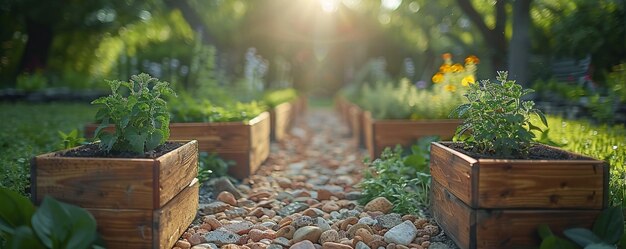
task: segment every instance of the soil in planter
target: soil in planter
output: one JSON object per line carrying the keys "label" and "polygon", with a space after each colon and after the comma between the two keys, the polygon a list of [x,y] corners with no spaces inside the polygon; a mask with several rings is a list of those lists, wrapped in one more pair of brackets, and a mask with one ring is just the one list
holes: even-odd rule
{"label": "soil in planter", "polygon": [[56,156],[67,157],[91,157],[114,158],[156,158],[178,148],[185,143],[173,142],[166,142],[166,143],[147,153],[138,155],[131,152],[118,152],[112,151],[108,153],[100,149],[99,145],[95,143],[87,144],[70,150],[59,152],[55,154]]}
{"label": "soil in planter", "polygon": [[[534,144],[529,148],[529,152],[527,156],[523,157],[507,158],[507,159],[530,160],[583,160],[588,158],[581,156],[554,149],[550,147],[540,144]],[[465,150],[462,143],[451,143],[446,146],[477,159],[501,159],[503,158],[490,155],[481,154]]]}

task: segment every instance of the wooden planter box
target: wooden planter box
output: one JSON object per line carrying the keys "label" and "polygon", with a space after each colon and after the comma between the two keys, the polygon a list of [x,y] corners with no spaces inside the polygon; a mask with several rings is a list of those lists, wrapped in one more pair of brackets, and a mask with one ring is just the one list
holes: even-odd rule
{"label": "wooden planter box", "polygon": [[514,248],[537,248],[541,242],[536,228],[541,224],[548,224],[556,233],[561,233],[565,228],[578,227],[590,227],[597,216],[607,206],[608,196],[608,167],[603,161],[581,156],[582,160],[516,160],[476,159],[445,146],[451,144],[434,142],[431,146],[431,157],[430,166],[432,177],[431,208],[434,218],[453,240],[463,249]]}
{"label": "wooden planter box", "polygon": [[351,127],[352,135],[352,141],[353,145],[357,148],[365,147],[364,123],[364,113],[362,109],[358,106],[354,104],[351,104],[349,110],[348,109],[349,115],[349,123]]}
{"label": "wooden planter box", "polygon": [[352,132],[351,130],[352,128],[350,124],[349,115],[349,109],[352,104],[343,97],[342,96],[338,96],[335,101],[338,112],[342,121],[346,123],[350,132]]}
{"label": "wooden planter box", "polygon": [[389,147],[393,148],[398,144],[404,146],[408,146],[414,143],[421,137],[437,135],[443,140],[448,140],[453,137],[457,127],[461,124],[462,120],[453,119],[431,120],[421,120],[417,121],[409,120],[378,120],[374,119],[369,111],[365,111],[363,115],[363,125],[365,145],[369,153],[370,158],[374,159],[380,156],[385,147]]}
{"label": "wooden planter box", "polygon": [[289,132],[292,121],[293,112],[292,103],[283,103],[278,105],[270,111],[271,129],[271,139],[277,141],[281,141],[286,138],[286,136]]}
{"label": "wooden planter box", "polygon": [[[221,158],[234,161],[236,165],[229,168],[229,174],[238,179],[246,178],[256,171],[269,155],[270,149],[270,113],[264,112],[247,123],[238,122],[198,123],[170,123],[170,139],[182,140],[187,139],[194,139],[198,141],[198,150],[210,153],[217,153]],[[94,132],[98,125],[96,124],[90,124],[85,127],[85,137],[93,137]],[[111,126],[110,131],[114,130]]]}
{"label": "wooden planter box", "polygon": [[195,218],[198,207],[198,186],[197,181],[198,145],[197,141],[191,141],[172,151],[155,159],[141,158],[107,158],[61,157],[51,153],[38,156],[33,159],[31,165],[31,193],[34,203],[40,203],[47,194],[59,200],[83,207],[93,215],[97,222],[99,232],[109,248],[171,248]]}

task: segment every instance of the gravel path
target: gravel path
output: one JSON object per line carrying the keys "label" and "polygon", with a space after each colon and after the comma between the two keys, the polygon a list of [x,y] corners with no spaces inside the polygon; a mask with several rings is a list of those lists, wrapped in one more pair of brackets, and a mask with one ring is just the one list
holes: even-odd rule
{"label": "gravel path", "polygon": [[273,143],[270,156],[257,173],[234,187],[227,179],[219,179],[201,189],[199,217],[183,235],[174,248],[188,249],[215,248],[240,249],[317,249],[321,248],[338,249],[356,248],[360,249],[457,248],[441,234],[439,227],[427,218],[391,213],[392,205],[382,196],[361,207],[356,203],[361,194],[356,186],[366,166],[361,163],[365,153],[354,148],[349,138],[347,129],[330,110],[317,110],[313,109],[293,128],[289,137],[283,143]]}

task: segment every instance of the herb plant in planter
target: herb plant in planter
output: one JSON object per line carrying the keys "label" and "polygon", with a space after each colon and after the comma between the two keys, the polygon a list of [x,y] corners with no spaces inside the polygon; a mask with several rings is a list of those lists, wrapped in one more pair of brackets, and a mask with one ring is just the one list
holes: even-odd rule
{"label": "herb plant in planter", "polygon": [[522,100],[524,95],[533,92],[507,79],[507,73],[499,71],[496,83],[485,80],[470,86],[466,95],[468,103],[460,105],[453,113],[454,117],[464,118],[464,122],[457,130],[456,136],[462,142],[432,142],[430,167],[433,180],[431,189],[433,214],[436,220],[461,248],[522,248],[538,246],[540,241],[536,231],[539,224],[546,224],[559,233],[569,227],[590,227],[602,209],[607,208],[608,186],[608,166],[602,161],[532,142],[534,137],[532,130],[540,129],[530,122],[531,115],[537,114],[547,127],[547,122],[539,110],[534,109],[534,102]]}
{"label": "herb plant in planter", "polygon": [[144,248],[147,244],[152,248],[171,248],[181,234],[194,219],[198,205],[198,187],[197,180],[198,146],[196,141],[166,141],[169,137],[169,114],[165,101],[161,98],[162,94],[173,93],[166,82],[162,82],[145,74],[133,76],[129,82],[110,81],[112,95],[97,99],[92,103],[103,106],[97,113],[97,119],[103,121],[95,132],[100,141],[67,150],[40,155],[33,159],[31,168],[32,188],[32,199],[39,204],[47,195],[87,209],[96,219],[103,239],[109,248]]}

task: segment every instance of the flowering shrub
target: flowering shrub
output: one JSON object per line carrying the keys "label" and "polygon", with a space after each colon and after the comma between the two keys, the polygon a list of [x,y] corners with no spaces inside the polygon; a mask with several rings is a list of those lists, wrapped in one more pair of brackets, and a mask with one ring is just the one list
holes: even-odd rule
{"label": "flowering shrub", "polygon": [[446,53],[442,55],[444,62],[440,67],[438,72],[432,76],[432,82],[437,85],[441,85],[445,91],[456,92],[457,90],[464,89],[470,85],[475,83],[475,74],[477,67],[477,65],[480,61],[478,57],[471,55],[465,58],[465,64],[464,66],[458,63],[453,63],[451,53]]}

